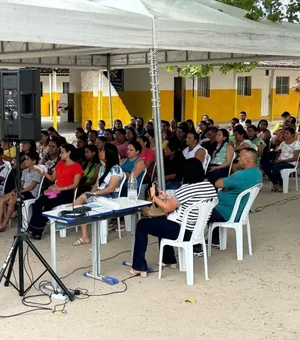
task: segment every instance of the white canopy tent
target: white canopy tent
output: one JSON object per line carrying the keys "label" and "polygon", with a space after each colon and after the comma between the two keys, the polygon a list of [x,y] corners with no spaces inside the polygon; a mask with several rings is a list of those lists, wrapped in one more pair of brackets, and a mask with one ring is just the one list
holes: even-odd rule
{"label": "white canopy tent", "polygon": [[[155,120],[159,185],[163,189],[164,183],[163,159],[160,134],[160,104],[158,82],[158,59],[157,50],[168,50],[198,52],[235,53],[248,56],[255,55],[258,61],[260,55],[276,56],[280,59],[295,57],[300,57],[300,27],[292,24],[278,24],[267,21],[255,22],[245,18],[246,11],[211,0],[53,0],[49,1],[29,0],[0,0],[0,10],[2,17],[0,24],[0,60],[5,61],[15,60],[21,55],[20,59],[33,57],[37,58],[60,55],[99,55],[107,60],[107,54],[117,53],[128,53],[128,49],[135,49],[135,53],[149,51],[153,111]],[[20,50],[4,51],[4,41],[20,43]],[[43,48],[44,44],[55,44],[50,48]],[[36,45],[29,45],[29,43],[40,44],[40,48]],[[148,62],[148,54],[144,62]]]}

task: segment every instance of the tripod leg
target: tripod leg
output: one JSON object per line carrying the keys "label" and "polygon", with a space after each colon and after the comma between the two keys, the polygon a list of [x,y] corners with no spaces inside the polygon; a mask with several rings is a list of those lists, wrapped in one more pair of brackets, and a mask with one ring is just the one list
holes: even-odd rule
{"label": "tripod leg", "polygon": [[11,262],[11,261],[13,254],[15,258],[16,254],[16,253],[18,245],[18,241],[17,237],[16,237],[13,242],[9,252],[2,267],[0,271],[0,282],[1,282],[5,274],[7,267]]}
{"label": "tripod leg", "polygon": [[72,301],[74,300],[74,297],[60,279],[56,274],[51,267],[46,261],[37,249],[29,239],[27,237],[26,242],[31,249],[37,257],[57,283],[58,285],[66,295],[67,297],[68,295],[69,300]]}
{"label": "tripod leg", "polygon": [[20,243],[17,237],[16,238],[16,243],[13,252],[12,252],[10,261],[9,266],[7,273],[6,278],[4,285],[5,286],[9,286],[11,276],[13,269],[13,268],[15,261],[18,249],[20,245]]}

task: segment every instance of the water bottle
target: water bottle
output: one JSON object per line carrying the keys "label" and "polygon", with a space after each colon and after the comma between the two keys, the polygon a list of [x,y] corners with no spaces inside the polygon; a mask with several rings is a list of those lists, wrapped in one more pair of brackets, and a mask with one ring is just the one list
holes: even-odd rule
{"label": "water bottle", "polygon": [[128,180],[128,189],[127,198],[129,203],[135,203],[137,200],[137,181],[135,176],[133,172],[132,172]]}

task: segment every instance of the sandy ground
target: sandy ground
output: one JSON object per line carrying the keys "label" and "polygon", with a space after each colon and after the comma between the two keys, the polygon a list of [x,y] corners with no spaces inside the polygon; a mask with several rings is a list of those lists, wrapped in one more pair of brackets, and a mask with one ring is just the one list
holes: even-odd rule
{"label": "sandy ground", "polygon": [[[158,280],[157,273],[153,273],[146,279],[134,278],[127,281],[128,289],[125,293],[107,296],[95,297],[70,303],[66,305],[67,314],[57,315],[47,311],[37,312],[9,319],[0,319],[0,335],[1,339],[67,339],[96,339],[106,336],[112,339],[247,339],[255,340],[262,339],[298,340],[300,337],[299,313],[300,290],[299,258],[300,254],[299,241],[300,241],[297,211],[300,200],[300,194],[296,193],[292,184],[290,194],[270,193],[266,184],[256,201],[255,207],[266,205],[286,198],[298,198],[285,204],[267,208],[261,212],[251,213],[251,220],[254,256],[250,257],[247,253],[246,239],[245,237],[244,261],[236,261],[234,234],[229,231],[228,250],[224,251],[214,250],[209,262],[209,281],[205,281],[203,271],[203,258],[195,258],[195,286],[187,286],[185,275],[177,270],[165,269],[162,280]],[[87,266],[91,263],[90,246],[73,247],[72,243],[79,235],[72,230],[64,240],[57,236],[58,244],[59,275],[66,275],[78,267]],[[111,286],[83,277],[84,270],[80,270],[63,280],[69,288],[82,287],[97,295],[124,289],[122,284]],[[13,288],[0,286],[0,315],[7,315],[27,310],[21,303],[21,299]],[[123,260],[130,260],[130,252],[102,263],[103,273],[121,280],[127,278],[129,269],[121,265]],[[130,236],[126,233],[121,241],[114,232],[110,234],[110,242],[101,248],[102,260],[123,251],[130,249]],[[9,231],[0,234],[0,259],[2,263],[7,253],[15,231],[13,226]],[[48,261],[50,256],[49,233],[40,241],[34,241],[38,248]],[[156,243],[148,248],[147,257],[149,265],[157,269],[158,248]],[[36,278],[41,271],[41,266],[30,253],[30,262]],[[196,298],[196,304],[181,303],[186,298]],[[46,298],[34,301],[46,302]],[[155,239],[151,238],[148,243],[154,243]],[[29,292],[36,295],[35,288]]]}

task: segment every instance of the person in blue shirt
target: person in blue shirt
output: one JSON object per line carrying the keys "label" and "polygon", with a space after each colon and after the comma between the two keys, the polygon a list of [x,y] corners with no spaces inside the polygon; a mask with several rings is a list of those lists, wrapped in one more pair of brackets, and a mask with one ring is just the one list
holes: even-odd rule
{"label": "person in blue shirt", "polygon": [[[251,148],[246,148],[240,151],[240,157],[238,165],[238,171],[229,177],[216,180],[215,187],[221,189],[218,193],[218,198],[219,202],[212,212],[209,223],[218,222],[224,222],[229,220],[236,200],[240,193],[262,182],[262,174],[260,170],[257,166],[257,152]],[[219,249],[219,228],[215,228],[213,232],[212,242],[212,246]],[[239,219],[247,202],[248,197],[246,195],[241,201],[236,220]],[[202,256],[203,252],[199,244],[194,247],[194,256]]]}

